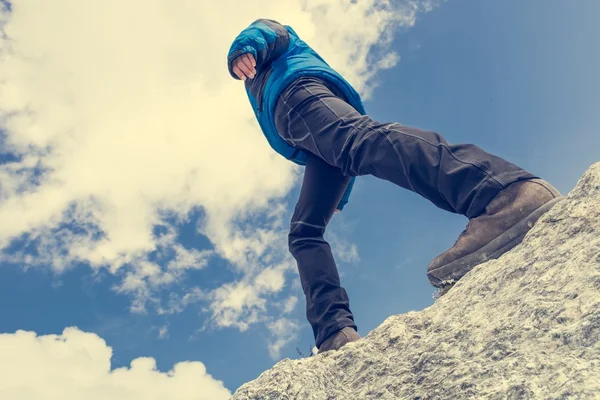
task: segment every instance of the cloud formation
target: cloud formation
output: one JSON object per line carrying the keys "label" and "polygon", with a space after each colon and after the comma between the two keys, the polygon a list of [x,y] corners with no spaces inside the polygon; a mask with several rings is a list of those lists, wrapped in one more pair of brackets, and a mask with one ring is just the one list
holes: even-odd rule
{"label": "cloud formation", "polygon": [[[32,266],[49,266],[57,273],[82,264],[123,276],[116,291],[132,295],[132,311],[145,313],[149,301],[159,309],[175,311],[194,301],[206,301],[216,327],[235,326],[242,330],[253,322],[266,321],[265,297],[279,293],[284,287],[287,273],[296,269],[286,250],[287,210],[283,199],[296,183],[300,170],[271,151],[260,131],[240,83],[231,79],[226,69],[226,53],[233,38],[252,21],[263,16],[290,25],[368,99],[375,85],[378,71],[395,66],[399,56],[389,49],[395,28],[412,26],[423,3],[411,1],[279,0],[225,0],[214,2],[149,0],[86,2],[71,0],[12,1],[12,11],[0,4],[2,31],[0,42],[0,147],[4,160],[0,168],[0,262]],[[224,260],[240,278],[210,291],[195,287],[190,293],[176,293],[169,299],[188,299],[187,303],[164,305],[157,293],[167,288],[173,293],[189,269],[209,268],[213,259]],[[199,209],[202,216],[198,232],[210,240],[211,248],[186,248],[178,241],[178,227]],[[342,252],[349,261],[357,258],[356,249],[348,244]]]}
{"label": "cloud formation", "polygon": [[151,400],[155,399],[190,400],[211,400],[228,399],[232,393],[208,373],[202,362],[182,362],[175,364],[170,372],[157,371],[156,362],[153,358],[138,358],[132,361],[129,367],[111,369],[112,350],[103,339],[94,334],[83,332],[75,328],[66,328],[61,335],[51,335],[37,336],[35,332],[18,331],[13,334],[0,334],[0,377],[0,398],[15,400],[46,399],[127,400]]}

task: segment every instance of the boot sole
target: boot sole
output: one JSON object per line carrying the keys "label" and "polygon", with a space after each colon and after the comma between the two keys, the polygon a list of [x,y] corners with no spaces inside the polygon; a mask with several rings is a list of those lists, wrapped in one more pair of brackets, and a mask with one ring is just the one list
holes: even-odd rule
{"label": "boot sole", "polygon": [[519,244],[541,216],[551,209],[551,208],[566,197],[560,196],[551,200],[540,207],[516,224],[481,248],[474,252],[450,263],[427,272],[427,276],[434,287],[441,288],[451,285],[457,281],[477,265],[493,259],[496,259]]}

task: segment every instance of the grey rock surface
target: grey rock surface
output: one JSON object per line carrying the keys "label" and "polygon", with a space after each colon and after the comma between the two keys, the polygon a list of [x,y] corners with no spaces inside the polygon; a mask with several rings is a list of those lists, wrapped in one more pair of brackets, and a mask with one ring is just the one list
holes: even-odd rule
{"label": "grey rock surface", "polygon": [[299,360],[284,359],[252,381],[240,386],[232,399],[534,399],[600,399],[600,162],[588,170],[568,196],[540,219],[521,244],[500,258],[477,266],[431,306],[421,311],[391,316],[365,337],[338,350]]}

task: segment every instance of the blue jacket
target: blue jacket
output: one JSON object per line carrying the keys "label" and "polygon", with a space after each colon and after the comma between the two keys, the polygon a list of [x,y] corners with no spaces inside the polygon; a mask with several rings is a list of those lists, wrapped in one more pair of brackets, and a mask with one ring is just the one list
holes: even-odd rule
{"label": "blue jacket", "polygon": [[[256,61],[256,77],[245,81],[246,92],[258,122],[270,146],[282,156],[300,165],[306,165],[306,152],[289,145],[277,134],[274,118],[274,111],[279,94],[293,81],[302,76],[313,76],[328,80],[341,90],[354,108],[362,114],[366,114],[360,96],[346,80],[326,63],[324,59],[305,43],[290,26],[283,25],[273,20],[259,19],[242,31],[233,42],[228,53],[228,68],[232,78],[239,79],[232,71],[232,61],[244,53],[251,53]],[[355,180],[353,176],[349,185],[337,209],[342,210],[349,198]]]}

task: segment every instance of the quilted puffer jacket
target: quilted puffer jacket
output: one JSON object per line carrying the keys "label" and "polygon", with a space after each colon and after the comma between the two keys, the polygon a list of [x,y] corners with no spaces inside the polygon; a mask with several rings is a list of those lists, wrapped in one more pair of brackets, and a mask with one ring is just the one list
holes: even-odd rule
{"label": "quilted puffer jacket", "polygon": [[[270,146],[278,153],[287,159],[300,165],[305,165],[307,155],[302,150],[288,145],[277,133],[274,118],[274,111],[279,95],[288,85],[301,76],[314,76],[329,81],[339,89],[354,108],[362,114],[366,114],[359,94],[342,76],[330,67],[323,58],[302,40],[291,27],[268,19],[260,19],[253,22],[236,37],[231,46],[227,58],[229,72],[233,78],[239,79],[232,69],[232,62],[242,54],[251,53],[256,61],[256,77],[245,80],[245,89],[258,122]],[[355,180],[354,176],[337,208],[341,211],[348,201]]]}

